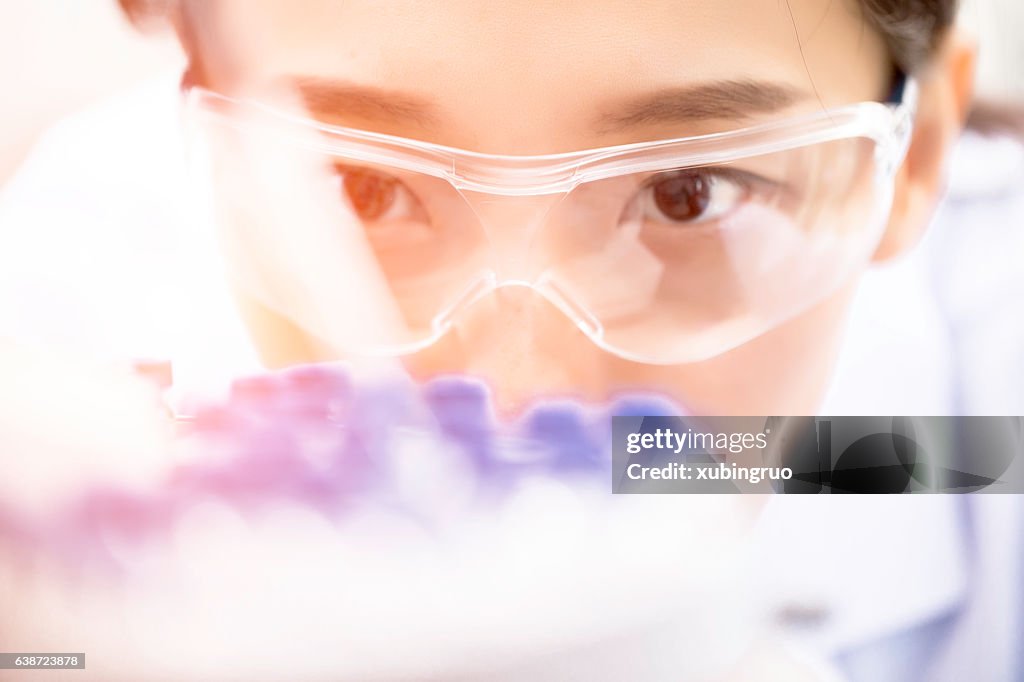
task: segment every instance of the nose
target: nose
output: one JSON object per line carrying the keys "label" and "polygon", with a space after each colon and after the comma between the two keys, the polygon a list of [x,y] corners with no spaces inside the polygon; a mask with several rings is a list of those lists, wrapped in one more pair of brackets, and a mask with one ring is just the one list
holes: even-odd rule
{"label": "nose", "polygon": [[457,316],[449,332],[431,347],[407,359],[407,367],[417,378],[426,379],[440,374],[463,373],[482,379],[489,385],[496,407],[507,414],[517,412],[540,398],[573,397],[600,398],[606,393],[608,356],[588,339],[565,314],[529,286],[507,285],[498,288],[475,302]]}
{"label": "nose", "polygon": [[490,247],[490,265],[497,281],[509,283],[532,281],[537,278],[543,265],[538,240],[543,230],[551,210],[563,198],[561,194],[545,194],[533,196],[496,196],[473,191],[463,191],[462,195],[472,209],[485,234]]}

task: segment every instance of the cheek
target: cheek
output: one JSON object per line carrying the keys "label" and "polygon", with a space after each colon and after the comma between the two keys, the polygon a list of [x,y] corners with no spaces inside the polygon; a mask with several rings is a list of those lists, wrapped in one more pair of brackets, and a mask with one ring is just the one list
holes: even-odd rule
{"label": "cheek", "polygon": [[[630,363],[601,352],[575,329],[560,328],[544,334],[514,335],[515,324],[471,327],[442,339],[438,344],[405,359],[405,366],[421,382],[438,375],[461,372],[472,373],[487,382],[502,409],[514,412],[542,396],[571,396],[597,402],[628,391],[663,393],[695,413],[714,415],[814,415],[829,383],[842,336],[843,324],[855,287],[853,282],[812,309],[743,346],[706,362],[670,367]],[[308,337],[297,331],[289,335],[283,320],[277,317],[271,326],[256,324],[251,316],[246,316],[265,361],[274,366],[337,358],[329,353],[315,351]],[[495,316],[507,318],[499,305],[488,311],[479,311],[481,323],[494,322]]]}
{"label": "cheek", "polygon": [[657,367],[623,363],[618,365],[614,374],[616,384],[633,389],[663,392],[698,413],[712,415],[815,415],[829,383],[842,339],[843,324],[857,283],[852,281],[839,291],[807,311],[739,348],[704,362],[672,367]]}

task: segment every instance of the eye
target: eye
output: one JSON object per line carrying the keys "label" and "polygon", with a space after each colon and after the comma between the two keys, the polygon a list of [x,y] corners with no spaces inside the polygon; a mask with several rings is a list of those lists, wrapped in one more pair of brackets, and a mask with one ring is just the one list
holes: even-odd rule
{"label": "eye", "polygon": [[748,188],[741,179],[725,172],[705,169],[678,171],[655,176],[645,188],[644,213],[646,219],[681,224],[697,224],[720,217],[728,213],[747,197]]}
{"label": "eye", "polygon": [[348,166],[338,166],[337,171],[341,178],[341,188],[345,198],[360,219],[366,222],[373,222],[418,217],[422,212],[419,201],[401,181],[389,175],[367,168]]}

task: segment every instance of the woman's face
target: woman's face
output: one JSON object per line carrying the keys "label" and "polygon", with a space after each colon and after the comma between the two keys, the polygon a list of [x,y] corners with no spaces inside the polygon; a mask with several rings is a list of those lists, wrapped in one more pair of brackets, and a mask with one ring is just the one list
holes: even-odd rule
{"label": "woman's face", "polygon": [[[358,0],[224,0],[194,4],[181,29],[193,59],[194,76],[208,88],[226,92],[258,92],[272,84],[294,83],[312,115],[327,122],[489,153],[521,155],[545,154],[729,130],[764,121],[860,101],[885,99],[892,75],[884,44],[865,23],[853,0],[762,0],[536,1],[424,0],[392,3]],[[852,276],[836,293],[758,338],[712,359],[687,365],[655,366],[624,361],[599,349],[553,306],[527,289],[501,290],[472,306],[437,344],[404,360],[412,374],[425,378],[437,373],[466,372],[488,380],[500,404],[511,408],[542,395],[570,395],[599,399],[626,389],[663,390],[698,411],[725,414],[814,413],[828,380],[848,300],[857,278]],[[274,365],[324,359],[327,352],[289,321],[241,293],[238,300],[266,359]],[[737,94],[735,83],[756,84]]]}

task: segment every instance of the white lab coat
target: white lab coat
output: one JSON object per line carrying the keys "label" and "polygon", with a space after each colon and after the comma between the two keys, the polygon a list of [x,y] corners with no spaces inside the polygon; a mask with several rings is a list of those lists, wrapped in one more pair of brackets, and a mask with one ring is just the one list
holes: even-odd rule
{"label": "white lab coat", "polygon": [[[0,334],[42,344],[67,342],[111,359],[156,358],[173,360],[177,384],[193,388],[259,369],[259,362],[224,287],[211,234],[187,212],[182,140],[174,80],[166,79],[108,101],[61,123],[42,139],[21,170],[0,193]],[[1022,679],[1024,546],[1021,542],[1021,497],[992,495],[921,497],[773,497],[759,527],[760,569],[768,589],[790,594],[797,611],[815,614],[813,624],[790,628],[801,646],[832,664],[839,675],[852,680],[977,680],[983,682]],[[1016,143],[966,138],[954,163],[952,190],[933,229],[912,256],[868,274],[855,301],[835,378],[821,411],[825,414],[1024,414],[1024,270],[1024,153]]]}

